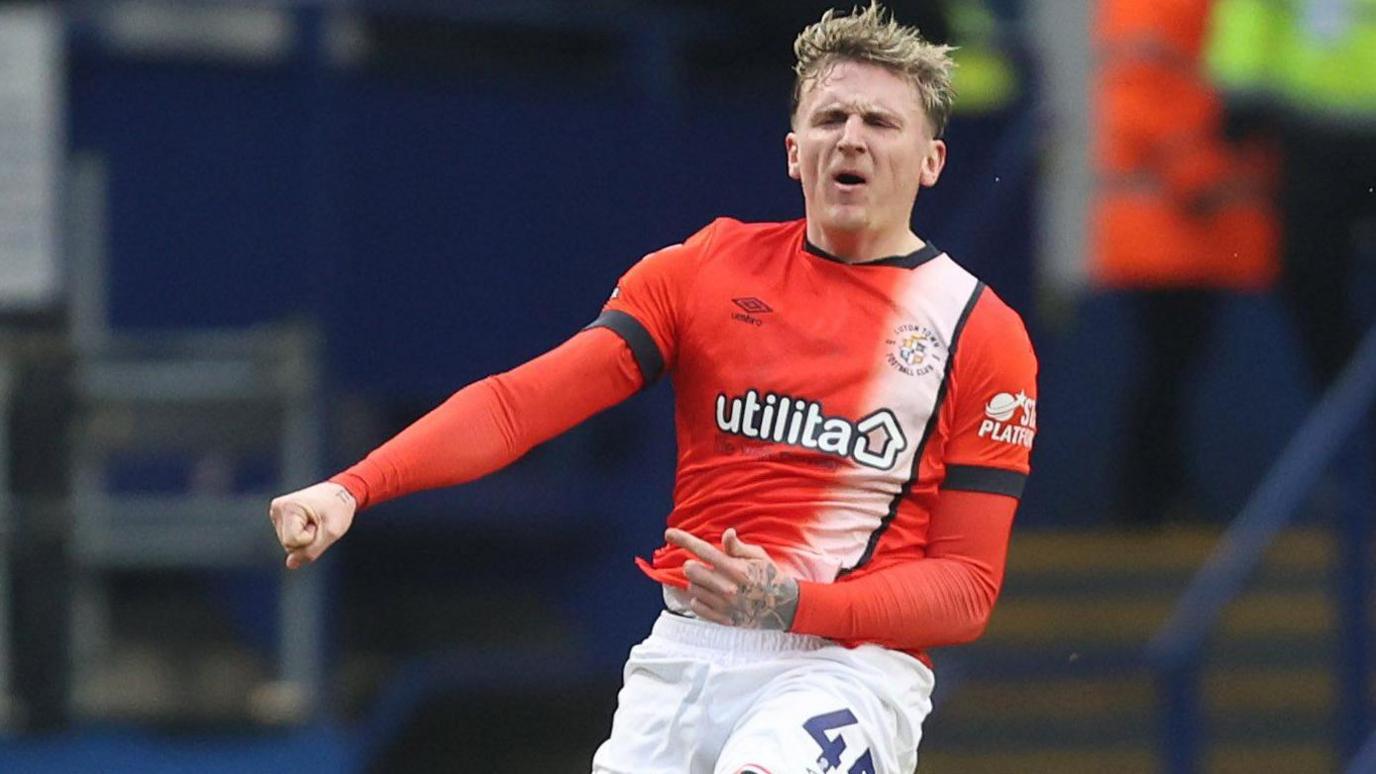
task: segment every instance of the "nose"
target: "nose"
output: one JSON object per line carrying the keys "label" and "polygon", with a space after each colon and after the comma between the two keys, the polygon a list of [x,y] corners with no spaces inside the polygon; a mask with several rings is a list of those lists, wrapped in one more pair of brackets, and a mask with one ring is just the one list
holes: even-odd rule
{"label": "nose", "polygon": [[848,116],[838,141],[838,149],[845,152],[856,153],[865,151],[865,145],[863,133],[864,123],[863,117],[858,115]]}

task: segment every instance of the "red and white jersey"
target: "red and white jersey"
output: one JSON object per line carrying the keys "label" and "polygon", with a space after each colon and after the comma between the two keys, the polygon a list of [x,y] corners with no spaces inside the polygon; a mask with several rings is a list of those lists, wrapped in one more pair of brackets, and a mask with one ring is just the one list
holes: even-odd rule
{"label": "red and white jersey", "polygon": [[[930,244],[913,254],[861,264],[845,264],[806,242],[804,221],[754,224],[720,218],[685,242],[650,254],[625,274],[593,327],[609,327],[627,341],[648,384],[667,370],[676,389],[677,473],[670,524],[715,543],[730,526],[800,579],[829,582],[925,556],[930,516],[943,488],[1021,496],[1036,426],[1036,360],[1026,331],[1018,315],[976,278]],[[665,546],[641,566],[656,580],[682,586],[685,551]]]}

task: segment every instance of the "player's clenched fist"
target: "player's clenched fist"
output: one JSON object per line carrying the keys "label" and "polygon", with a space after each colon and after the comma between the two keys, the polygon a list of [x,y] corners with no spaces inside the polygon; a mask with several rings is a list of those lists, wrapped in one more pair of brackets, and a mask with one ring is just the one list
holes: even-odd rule
{"label": "player's clenched fist", "polygon": [[270,502],[269,514],[279,541],[286,552],[286,567],[296,569],[316,559],[350,528],[357,506],[356,501],[342,485],[328,482],[323,482],[276,498]]}

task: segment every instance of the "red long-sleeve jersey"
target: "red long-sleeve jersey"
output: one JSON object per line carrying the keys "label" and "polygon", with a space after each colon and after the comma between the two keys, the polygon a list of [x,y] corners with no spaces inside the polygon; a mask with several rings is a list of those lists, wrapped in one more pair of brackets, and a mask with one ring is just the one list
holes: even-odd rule
{"label": "red long-sleeve jersey", "polygon": [[[491,471],[668,372],[674,381],[679,452],[671,525],[716,542],[729,526],[801,581],[795,631],[904,649],[926,661],[925,648],[971,640],[982,628],[1000,588],[1008,537],[1036,429],[1035,357],[1019,317],[971,275],[930,244],[915,253],[863,264],[842,263],[805,242],[805,222],[748,225],[722,218],[681,244],[650,254],[624,275],[602,313],[588,329],[539,359],[468,387],[336,479],[364,506],[422,488],[460,483]],[[685,552],[665,545],[640,565],[655,580],[682,587]]]}

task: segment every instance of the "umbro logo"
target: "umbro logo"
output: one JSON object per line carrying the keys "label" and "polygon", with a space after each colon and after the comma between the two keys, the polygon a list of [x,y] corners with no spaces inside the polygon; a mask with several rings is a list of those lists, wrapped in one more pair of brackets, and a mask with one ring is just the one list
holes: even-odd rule
{"label": "umbro logo", "polygon": [[758,327],[763,325],[764,321],[754,315],[769,313],[773,311],[767,303],[755,297],[732,298],[733,303],[745,313],[737,312],[732,313],[732,318],[739,321]]}
{"label": "umbro logo", "polygon": [[749,314],[759,314],[773,312],[772,308],[766,302],[754,297],[743,297],[732,299],[733,303]]}

